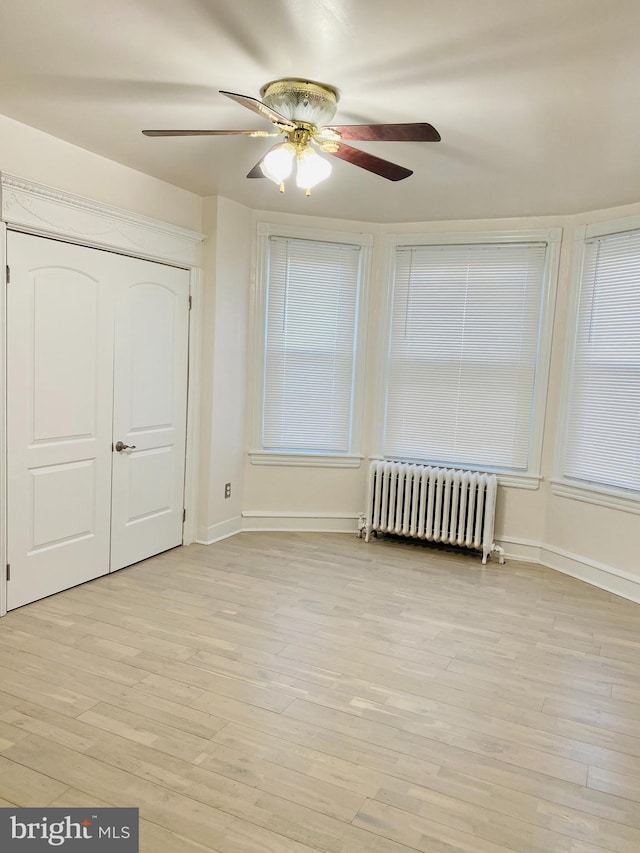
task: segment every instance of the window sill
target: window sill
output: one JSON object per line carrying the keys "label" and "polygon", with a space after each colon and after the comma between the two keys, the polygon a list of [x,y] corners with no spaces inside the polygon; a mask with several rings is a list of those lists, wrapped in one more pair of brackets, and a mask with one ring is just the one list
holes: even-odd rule
{"label": "window sill", "polygon": [[511,488],[516,488],[528,490],[538,490],[542,479],[542,475],[532,474],[518,474],[496,473],[499,485]]}
{"label": "window sill", "polygon": [[359,468],[362,464],[363,457],[354,455],[315,454],[257,451],[248,453],[252,465],[284,466],[289,467],[312,467],[335,468]]}
{"label": "window sill", "polygon": [[640,495],[636,496],[621,490],[610,489],[584,484],[579,486],[561,479],[551,479],[551,485],[552,493],[557,496],[564,497],[614,509],[640,514]]}

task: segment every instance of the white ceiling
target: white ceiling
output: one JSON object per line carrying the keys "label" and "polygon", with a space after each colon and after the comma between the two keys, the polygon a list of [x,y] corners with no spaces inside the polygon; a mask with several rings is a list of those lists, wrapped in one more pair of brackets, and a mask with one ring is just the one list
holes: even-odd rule
{"label": "white ceiling", "polygon": [[[373,221],[399,221],[567,213],[640,201],[640,122],[638,93],[640,80],[640,0],[67,0],[0,0],[0,113],[204,196],[220,194],[254,208]],[[263,83],[286,75],[330,83],[342,93],[335,124],[429,121],[442,133],[442,143],[353,143],[414,170],[414,176],[395,184],[333,158],[334,174],[307,199],[293,184],[283,196],[269,180],[246,180],[245,175],[273,141],[240,137],[155,139],[142,137],[141,128],[271,128],[267,122],[217,93],[220,88],[257,97]]]}

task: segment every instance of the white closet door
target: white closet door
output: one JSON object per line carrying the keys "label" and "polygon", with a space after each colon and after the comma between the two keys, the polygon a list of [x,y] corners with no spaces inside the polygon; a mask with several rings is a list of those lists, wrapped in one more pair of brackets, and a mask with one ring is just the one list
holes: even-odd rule
{"label": "white closet door", "polygon": [[7,290],[8,332],[7,336],[8,546],[11,579],[6,586],[9,609],[105,574],[109,567],[113,364],[113,304],[111,292],[111,256],[103,252],[21,234],[8,233],[7,256],[12,278]]}
{"label": "white closet door", "polygon": [[135,259],[127,259],[116,286],[114,389],[111,572],[182,543],[188,354],[188,319],[189,277],[187,271]]}

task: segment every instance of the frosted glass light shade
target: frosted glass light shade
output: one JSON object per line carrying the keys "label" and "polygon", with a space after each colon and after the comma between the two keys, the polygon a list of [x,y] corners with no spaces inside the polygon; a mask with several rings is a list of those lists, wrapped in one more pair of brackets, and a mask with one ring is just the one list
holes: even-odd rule
{"label": "frosted glass light shade", "polygon": [[319,156],[313,148],[307,147],[297,155],[297,166],[296,183],[298,187],[309,190],[325,179],[331,174],[332,166],[330,162]]}
{"label": "frosted glass light shade", "polygon": [[329,123],[335,114],[338,101],[338,94],[336,88],[314,81],[293,78],[273,81],[262,87],[261,94],[264,103],[291,121],[307,123],[319,128]]}
{"label": "frosted glass light shade", "polygon": [[269,151],[265,156],[260,165],[261,170],[265,176],[279,185],[291,175],[295,153],[295,148],[292,144],[287,142],[276,146]]}

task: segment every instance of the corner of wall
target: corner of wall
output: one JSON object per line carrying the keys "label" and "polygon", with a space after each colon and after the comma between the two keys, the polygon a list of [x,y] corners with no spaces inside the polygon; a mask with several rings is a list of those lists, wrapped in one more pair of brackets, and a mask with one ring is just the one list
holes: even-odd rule
{"label": "corner of wall", "polygon": [[[203,230],[208,235],[203,251],[204,281],[204,297],[201,432],[201,480],[200,485],[199,540],[209,542],[221,538],[233,519],[239,519],[243,502],[246,389],[246,354],[248,334],[251,229],[251,210],[220,195],[203,198]],[[225,497],[225,484],[230,484],[230,497]]]}

